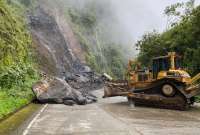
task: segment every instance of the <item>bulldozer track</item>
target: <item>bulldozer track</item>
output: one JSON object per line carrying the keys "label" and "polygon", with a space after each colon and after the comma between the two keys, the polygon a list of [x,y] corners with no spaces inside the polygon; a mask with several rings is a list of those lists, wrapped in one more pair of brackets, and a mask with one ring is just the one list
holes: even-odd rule
{"label": "bulldozer track", "polygon": [[[167,83],[169,81],[164,79],[162,80],[160,80],[156,83],[148,87],[141,89],[130,89],[126,81],[116,81],[108,82],[107,81],[106,86],[109,90],[108,91],[104,90],[107,95],[108,98],[110,95],[115,96],[127,96],[128,98],[128,100],[133,100],[134,104],[137,106],[146,106],[160,108],[166,109],[181,110],[186,110],[189,108],[190,104],[191,103],[187,101],[187,99],[181,92],[178,88],[177,86],[176,91],[176,95],[172,97],[167,97],[162,94],[161,90],[161,86]],[[171,79],[170,82],[172,82]]]}
{"label": "bulldozer track", "polygon": [[189,104],[188,104],[186,99],[181,95],[177,95],[174,97],[170,97],[172,98],[167,97],[167,98],[161,95],[153,95],[141,94],[137,94],[137,97],[134,93],[131,97],[129,94],[128,99],[129,97],[129,101],[132,100],[134,101],[132,102],[134,102],[136,106],[146,106],[160,108],[167,109],[180,110],[184,111],[182,110],[187,110],[189,108]]}
{"label": "bulldozer track", "polygon": [[[176,93],[175,95],[171,97],[167,97],[162,94],[161,90],[161,86],[162,86],[168,82],[168,80],[167,80],[163,79],[165,80],[160,80],[156,83],[153,85],[145,89],[141,90],[136,90],[129,94],[128,97],[132,97],[135,103],[135,105],[143,105],[153,107],[166,109],[181,110],[186,110],[188,109],[190,105],[187,99],[175,85],[174,86],[176,89]],[[171,84],[173,84],[173,82],[174,81],[169,81],[172,82]]]}

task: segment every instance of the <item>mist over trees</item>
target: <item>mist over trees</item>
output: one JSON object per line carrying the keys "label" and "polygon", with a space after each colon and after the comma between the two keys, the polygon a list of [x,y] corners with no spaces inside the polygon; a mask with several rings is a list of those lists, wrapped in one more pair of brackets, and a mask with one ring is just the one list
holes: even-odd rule
{"label": "mist over trees", "polygon": [[[107,2],[97,1],[92,1],[88,0],[88,1],[81,2],[77,5],[77,0],[69,2],[72,5],[65,7],[68,17],[71,21],[71,25],[81,44],[87,53],[86,54],[86,60],[89,65],[96,71],[100,73],[104,73],[105,72],[109,74],[115,78],[123,78],[128,60],[134,56],[134,51],[133,47],[131,43],[125,42],[128,35],[126,35],[122,28],[120,24],[116,19],[112,11],[111,5]],[[63,0],[62,2],[67,3]]]}

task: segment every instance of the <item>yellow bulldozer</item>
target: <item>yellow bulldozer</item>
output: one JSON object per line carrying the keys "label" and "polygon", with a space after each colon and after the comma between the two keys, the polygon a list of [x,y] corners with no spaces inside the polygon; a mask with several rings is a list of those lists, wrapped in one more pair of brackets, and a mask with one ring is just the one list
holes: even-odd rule
{"label": "yellow bulldozer", "polygon": [[162,108],[173,109],[184,110],[189,108],[195,101],[194,97],[200,94],[200,82],[199,84],[200,77],[200,73],[196,75],[193,79],[181,66],[181,57],[174,52],[170,52],[165,56],[160,56],[152,59],[152,69],[141,69],[141,65],[133,61],[129,61],[127,73],[127,80],[120,80],[112,81],[114,80],[107,81],[105,86],[104,93],[104,98],[118,96],[127,96],[128,100],[136,105],[145,105]]}

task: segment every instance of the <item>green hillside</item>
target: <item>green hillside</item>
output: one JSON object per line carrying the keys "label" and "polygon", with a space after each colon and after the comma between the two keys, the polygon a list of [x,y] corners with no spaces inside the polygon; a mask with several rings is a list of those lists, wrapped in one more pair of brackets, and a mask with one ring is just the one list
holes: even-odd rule
{"label": "green hillside", "polygon": [[35,66],[32,59],[31,47],[32,41],[31,43],[31,38],[26,25],[26,20],[23,19],[22,15],[24,15],[23,11],[26,9],[24,7],[15,1],[0,0],[0,5],[0,44],[0,118],[1,118],[9,113],[14,111],[20,107],[30,102],[33,97],[33,92],[32,94],[31,87],[34,81],[38,79],[38,77],[34,68]]}

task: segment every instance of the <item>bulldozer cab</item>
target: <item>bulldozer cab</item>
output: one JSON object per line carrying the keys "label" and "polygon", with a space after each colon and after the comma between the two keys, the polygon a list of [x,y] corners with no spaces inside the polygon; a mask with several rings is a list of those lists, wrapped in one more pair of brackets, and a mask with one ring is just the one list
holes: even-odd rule
{"label": "bulldozer cab", "polygon": [[177,53],[173,52],[169,52],[167,56],[162,56],[154,58],[153,57],[152,67],[153,75],[153,79],[157,79],[158,75],[159,72],[163,71],[168,72],[170,70],[176,70],[181,69],[181,57],[175,54]]}
{"label": "bulldozer cab", "polygon": [[159,72],[162,71],[168,71],[170,68],[170,64],[169,57],[163,57],[161,58],[154,58],[153,61],[153,68],[152,66],[153,72],[153,78],[156,79],[157,77]]}

